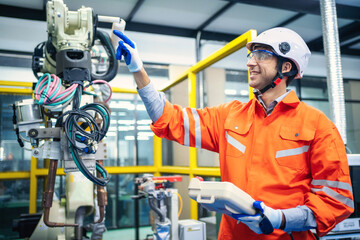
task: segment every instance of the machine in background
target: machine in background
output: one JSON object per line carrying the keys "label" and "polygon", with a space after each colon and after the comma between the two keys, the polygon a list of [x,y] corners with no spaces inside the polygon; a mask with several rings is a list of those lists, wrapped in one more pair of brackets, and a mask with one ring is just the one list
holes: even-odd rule
{"label": "machine in background", "polygon": [[[32,239],[87,239],[84,230],[84,218],[96,209],[94,228],[100,240],[106,228],[104,224],[105,208],[107,204],[107,195],[105,187],[109,180],[109,176],[101,162],[107,158],[106,146],[101,140],[106,136],[110,123],[110,112],[105,103],[111,99],[111,88],[108,82],[117,75],[118,65],[110,36],[97,28],[97,21],[111,22],[119,30],[124,30],[125,22],[120,18],[95,15],[93,9],[84,6],[76,11],[69,11],[67,7],[62,0],[53,0],[46,3],[48,40],[39,44],[34,51],[32,69],[38,81],[34,89],[34,98],[16,102],[13,106],[14,114],[13,121],[19,144],[27,150],[31,150],[33,157],[49,161],[49,169],[46,187],[42,201],[43,213],[34,231],[27,231],[27,236],[20,235]],[[59,159],[64,169],[66,176],[66,203],[62,202],[54,193],[55,180]],[[104,84],[108,87],[107,94],[97,95],[92,92],[91,88],[92,84]],[[27,217],[14,226],[20,230],[26,228],[27,219],[31,219],[32,226],[34,222],[34,217]],[[94,53],[92,49],[95,42],[99,42],[106,55]],[[94,184],[98,186],[94,193]],[[97,58],[102,61],[94,62]],[[93,199],[96,194],[98,199]],[[102,64],[101,68],[96,66]]]}
{"label": "machine in background", "polygon": [[[135,199],[144,198],[144,197],[148,198],[148,202],[151,209],[155,214],[152,226],[154,234],[152,239],[157,240],[188,240],[193,239],[202,240],[206,240],[206,226],[204,222],[193,220],[178,220],[182,209],[182,200],[176,189],[172,188],[172,183],[182,181],[182,176],[169,176],[155,177],[151,175],[145,175],[135,179],[135,183],[138,187],[139,195],[132,197]],[[178,198],[180,201],[180,209],[178,212]]]}

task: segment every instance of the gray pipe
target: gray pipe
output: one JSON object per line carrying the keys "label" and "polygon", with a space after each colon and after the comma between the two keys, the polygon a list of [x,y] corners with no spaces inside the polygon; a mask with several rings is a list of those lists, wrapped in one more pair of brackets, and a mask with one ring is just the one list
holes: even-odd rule
{"label": "gray pipe", "polygon": [[327,66],[327,80],[329,100],[331,110],[332,120],[337,127],[340,133],[345,144],[347,143],[346,132],[346,127],[345,106],[343,84],[342,71],[340,55],[339,39],[338,30],[336,10],[335,0],[320,0],[320,5],[322,22],[323,38],[324,49],[326,58]]}

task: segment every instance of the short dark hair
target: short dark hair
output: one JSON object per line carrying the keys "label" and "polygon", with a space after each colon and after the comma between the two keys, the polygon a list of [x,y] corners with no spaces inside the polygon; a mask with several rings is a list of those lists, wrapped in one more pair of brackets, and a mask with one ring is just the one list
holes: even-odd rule
{"label": "short dark hair", "polygon": [[286,82],[286,86],[288,87],[295,77],[297,75],[298,71],[296,64],[291,60],[289,59],[285,59],[284,63],[285,62],[290,62],[291,64],[291,70],[289,70],[295,72],[295,73],[289,76],[288,77],[287,81]]}

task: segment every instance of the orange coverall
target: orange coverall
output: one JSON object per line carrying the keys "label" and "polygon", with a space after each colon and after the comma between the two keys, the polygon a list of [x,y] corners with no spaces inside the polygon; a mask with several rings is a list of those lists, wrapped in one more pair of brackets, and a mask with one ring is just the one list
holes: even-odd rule
{"label": "orange coverall", "polygon": [[[313,211],[317,224],[317,235],[323,236],[353,212],[354,205],[347,158],[343,142],[335,125],[320,111],[300,101],[293,90],[285,98],[276,105],[271,115],[267,116],[264,109],[257,99],[253,99],[246,103],[235,101],[214,107],[201,109],[183,108],[166,101],[162,116],[150,126],[154,133],[160,137],[176,141],[182,145],[206,149],[219,153],[221,176],[221,180],[231,182],[257,200],[263,201],[266,205],[275,209],[283,209],[294,208],[300,205],[305,205]],[[245,225],[223,214],[219,234],[219,239],[255,239],[290,239],[289,235],[281,230],[277,229],[270,235],[256,234]],[[316,239],[310,231],[293,232],[294,239]]]}

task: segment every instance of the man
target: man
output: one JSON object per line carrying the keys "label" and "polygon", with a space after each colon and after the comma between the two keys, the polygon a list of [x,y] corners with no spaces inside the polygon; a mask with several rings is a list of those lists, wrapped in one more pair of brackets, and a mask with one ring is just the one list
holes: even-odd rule
{"label": "man", "polygon": [[311,54],[306,44],[300,36],[292,30],[284,28],[274,28],[264,32],[246,46],[250,51],[248,65],[250,76],[249,85],[254,88],[256,97],[247,103],[235,101],[217,106],[203,109],[182,108],[167,101],[162,93],[157,93],[146,74],[134,43],[120,32],[115,32],[121,39],[117,52],[118,60],[123,56],[136,81],[139,93],[153,122],[151,128],[157,136],[176,141],[183,145],[207,149],[219,153],[221,176],[222,180],[231,182],[257,200],[254,207],[260,210],[270,221],[270,226],[275,229],[270,235],[264,235],[264,230],[259,224],[262,219],[259,215],[239,217],[239,222],[227,215],[223,215],[218,239],[291,239],[287,232],[292,232],[293,239],[316,239],[309,229],[316,229],[318,236],[323,236],[353,212],[354,206],[347,159],[344,144],[334,124],[321,112],[299,101],[294,91],[285,89],[291,80],[302,77]]}

